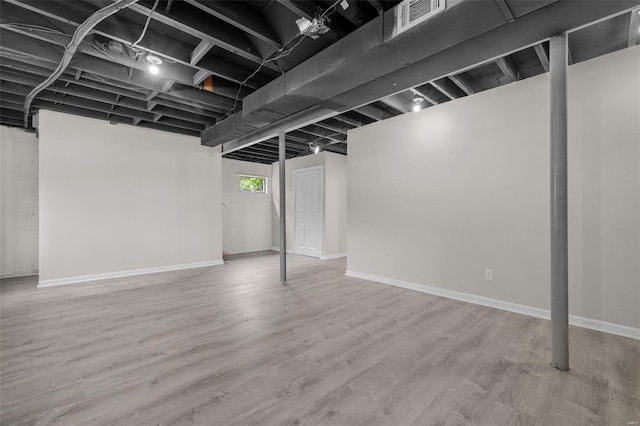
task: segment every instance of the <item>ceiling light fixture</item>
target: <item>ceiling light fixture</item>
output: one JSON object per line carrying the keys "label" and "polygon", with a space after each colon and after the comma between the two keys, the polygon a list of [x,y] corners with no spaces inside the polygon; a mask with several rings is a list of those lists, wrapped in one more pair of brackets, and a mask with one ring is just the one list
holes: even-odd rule
{"label": "ceiling light fixture", "polygon": [[320,149],[320,147],[318,144],[311,142],[309,144],[309,149],[315,154],[319,153]]}
{"label": "ceiling light fixture", "polygon": [[148,55],[147,54],[146,59],[149,64],[149,72],[154,75],[158,75],[159,71],[158,65],[162,64],[162,60],[158,57],[153,55]]}
{"label": "ceiling light fixture", "polygon": [[324,17],[318,17],[310,21],[305,18],[301,18],[295,21],[298,27],[301,35],[309,37],[313,39],[317,39],[321,35],[329,31],[329,27],[325,24],[325,19],[329,19]]}
{"label": "ceiling light fixture", "polygon": [[414,112],[417,112],[421,110],[422,108],[422,104],[424,101],[424,99],[423,98],[419,96],[415,96],[413,100],[414,103],[413,108],[412,108]]}

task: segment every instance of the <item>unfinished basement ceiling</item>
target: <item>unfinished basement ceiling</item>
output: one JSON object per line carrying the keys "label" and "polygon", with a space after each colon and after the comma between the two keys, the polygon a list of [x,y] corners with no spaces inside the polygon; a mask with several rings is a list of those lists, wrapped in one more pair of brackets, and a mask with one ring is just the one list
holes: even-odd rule
{"label": "unfinished basement ceiling", "polygon": [[[84,40],[66,72],[35,99],[32,106],[125,124],[196,136],[206,129],[242,111],[243,99],[348,36],[396,6],[398,1],[363,0],[342,2],[277,0],[262,1],[151,0],[139,2],[105,19]],[[102,0],[50,1],[0,0],[0,124],[23,127],[24,97],[55,70],[76,27],[97,10],[112,2]],[[328,151],[346,154],[346,132],[350,129],[411,111],[416,96],[422,99],[421,106],[426,108],[546,72],[548,43],[544,42],[456,73],[435,79],[319,121],[287,133],[287,158],[310,154],[312,144]],[[628,11],[571,33],[569,39],[571,62],[576,63],[638,44],[638,11]],[[273,138],[224,154],[228,158],[265,163],[278,161],[277,141]],[[323,14],[327,17],[328,32],[315,39],[300,35],[296,20],[303,18],[312,19]],[[520,1],[486,0],[486,6],[498,4],[505,15],[522,13]],[[160,73],[154,76],[148,72],[147,54],[161,58]]]}

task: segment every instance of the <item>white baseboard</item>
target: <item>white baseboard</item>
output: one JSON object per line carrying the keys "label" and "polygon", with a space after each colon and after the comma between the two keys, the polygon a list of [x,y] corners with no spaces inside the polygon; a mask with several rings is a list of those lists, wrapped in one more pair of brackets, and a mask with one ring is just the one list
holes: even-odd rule
{"label": "white baseboard", "polygon": [[[273,251],[280,252],[280,248],[278,247],[271,247],[272,252]],[[294,254],[293,249],[287,249],[286,252],[288,254]]]}
{"label": "white baseboard", "polygon": [[0,279],[22,278],[37,276],[38,275],[37,271],[36,273],[15,274],[14,275],[0,276]]}
{"label": "white baseboard", "polygon": [[40,281],[37,287],[39,288],[46,287],[86,282],[125,277],[156,273],[173,271],[214,266],[225,264],[222,259],[216,260],[161,267],[148,268],[108,273],[79,276],[58,279],[44,280]]}
{"label": "white baseboard", "polygon": [[346,251],[345,253],[338,253],[327,255],[321,255],[320,258],[322,260],[328,260],[340,258],[348,256],[347,255]]}
{"label": "white baseboard", "polygon": [[[548,320],[550,319],[550,311],[548,310],[499,300],[456,291],[433,287],[415,283],[347,270],[345,275],[351,277],[372,281],[434,295],[512,312]],[[572,325],[585,328],[640,340],[640,329],[628,326],[611,323],[582,317],[573,315],[569,315],[569,323]]]}

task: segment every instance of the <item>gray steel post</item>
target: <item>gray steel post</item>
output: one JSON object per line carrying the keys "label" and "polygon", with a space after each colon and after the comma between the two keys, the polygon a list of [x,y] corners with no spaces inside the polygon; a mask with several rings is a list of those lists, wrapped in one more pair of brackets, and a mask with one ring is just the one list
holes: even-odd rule
{"label": "gray steel post", "polygon": [[568,311],[568,261],[567,172],[567,74],[568,58],[567,33],[555,36],[550,39],[550,127],[551,132],[550,157],[550,212],[551,296],[551,346],[552,358],[551,365],[560,370],[569,370]]}
{"label": "gray steel post", "polygon": [[286,186],[285,163],[286,159],[285,132],[281,132],[278,134],[279,142],[279,188],[280,210],[280,277],[282,284],[286,283],[286,204]]}

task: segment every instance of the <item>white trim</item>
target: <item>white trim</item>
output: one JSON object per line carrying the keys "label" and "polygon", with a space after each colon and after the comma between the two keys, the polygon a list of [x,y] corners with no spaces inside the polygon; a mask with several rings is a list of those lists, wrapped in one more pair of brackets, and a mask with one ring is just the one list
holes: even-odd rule
{"label": "white trim", "polygon": [[320,258],[322,260],[328,260],[340,258],[348,256],[346,252],[343,253],[338,253],[327,255],[321,255]]}
{"label": "white trim", "polygon": [[86,282],[117,278],[134,276],[162,272],[174,271],[188,269],[215,266],[224,264],[222,259],[209,261],[197,262],[188,264],[174,265],[162,267],[147,268],[125,271],[89,275],[55,279],[39,281],[37,288]]}
{"label": "white trim", "polygon": [[[434,295],[512,312],[548,320],[550,319],[550,311],[547,310],[500,300],[488,298],[471,294],[413,283],[405,281],[383,277],[347,270],[345,275],[349,277],[357,278]],[[571,325],[640,340],[640,328],[636,328],[582,317],[573,315],[569,315],[569,322]]]}
{"label": "white trim", "polygon": [[[280,252],[280,248],[278,247],[271,247],[272,252],[273,251]],[[292,249],[288,249],[287,248],[286,253],[291,254],[293,254],[293,250]]]}
{"label": "white trim", "polygon": [[294,216],[293,221],[293,245],[292,252],[294,253],[322,259],[322,255],[315,256],[301,253],[297,253],[295,249],[296,247],[297,220],[296,185],[296,174],[310,171],[319,170],[320,172],[320,192],[321,198],[320,221],[321,226],[320,241],[320,251],[321,253],[324,242],[324,220],[325,216],[324,212],[325,206],[324,179],[324,165],[317,165],[293,170],[292,178],[293,182],[293,190],[292,194],[293,204],[293,212]]}

